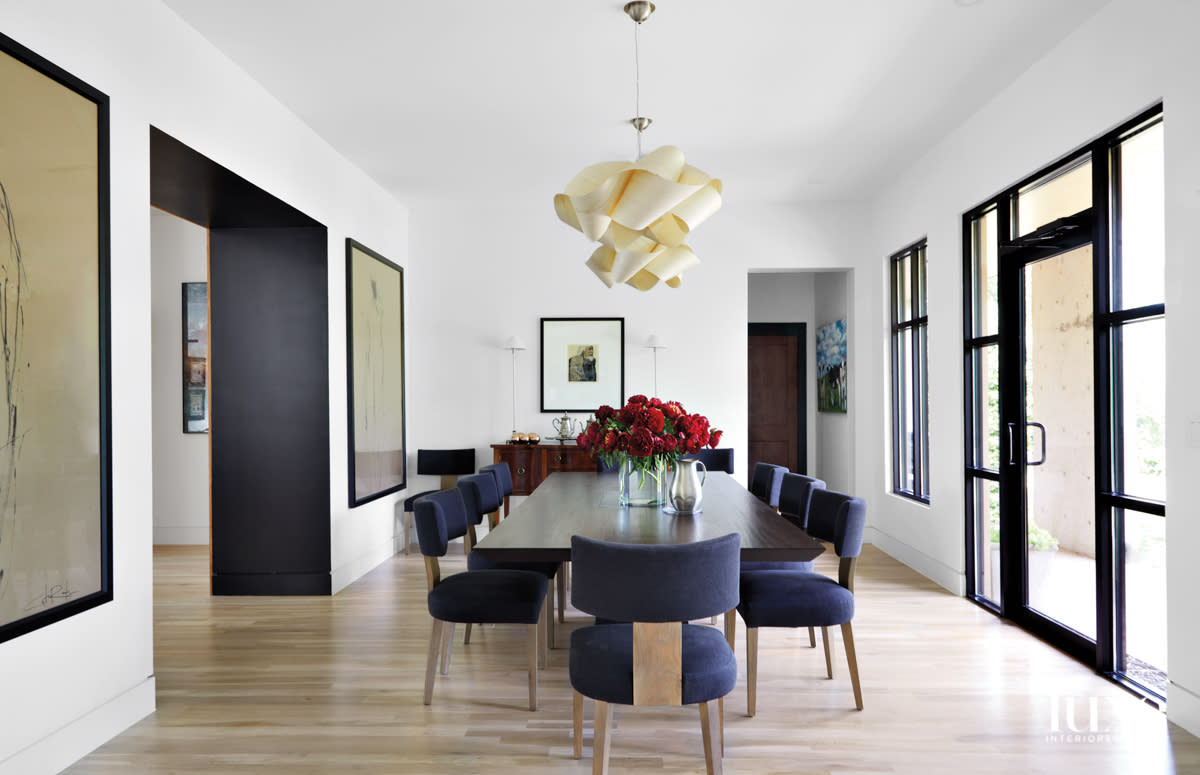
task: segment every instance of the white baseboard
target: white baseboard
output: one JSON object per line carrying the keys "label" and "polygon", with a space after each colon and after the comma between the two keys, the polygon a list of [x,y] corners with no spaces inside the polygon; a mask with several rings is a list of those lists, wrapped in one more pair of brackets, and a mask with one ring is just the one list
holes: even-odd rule
{"label": "white baseboard", "polygon": [[393,537],[372,547],[369,551],[363,552],[337,568],[333,569],[331,576],[332,594],[336,594],[370,571],[389,559],[395,554],[403,551],[403,540],[402,535]]}
{"label": "white baseboard", "polygon": [[1200,695],[1171,681],[1168,688],[1167,701],[1167,719],[1194,735],[1200,738]]}
{"label": "white baseboard", "polygon": [[104,743],[121,733],[140,720],[155,711],[156,682],[154,676],[149,676],[141,683],[31,745],[0,762],[0,775],[52,775],[63,770]]}
{"label": "white baseboard", "polygon": [[965,576],[963,572],[950,567],[915,548],[873,527],[868,527],[864,537],[865,541],[874,545],[890,556],[928,578],[958,596],[965,595]]}
{"label": "white baseboard", "polygon": [[156,525],[153,529],[153,541],[155,545],[208,545],[210,541],[208,526],[193,527],[161,526]]}

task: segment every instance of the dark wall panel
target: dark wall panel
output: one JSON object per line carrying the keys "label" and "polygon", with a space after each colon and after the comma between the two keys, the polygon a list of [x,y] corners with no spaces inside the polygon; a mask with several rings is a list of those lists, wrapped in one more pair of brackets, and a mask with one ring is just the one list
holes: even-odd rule
{"label": "dark wall panel", "polygon": [[321,228],[213,228],[210,235],[212,520],[213,594],[330,594],[330,497],[327,231]]}

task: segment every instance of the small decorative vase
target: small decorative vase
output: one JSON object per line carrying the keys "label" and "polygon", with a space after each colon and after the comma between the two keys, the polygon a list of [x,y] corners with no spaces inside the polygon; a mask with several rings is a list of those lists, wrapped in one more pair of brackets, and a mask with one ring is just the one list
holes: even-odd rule
{"label": "small decorative vase", "polygon": [[652,507],[661,506],[665,501],[664,493],[666,473],[665,466],[659,465],[640,470],[634,468],[633,458],[627,456],[622,459],[618,470],[619,492],[619,505],[635,507],[643,506]]}

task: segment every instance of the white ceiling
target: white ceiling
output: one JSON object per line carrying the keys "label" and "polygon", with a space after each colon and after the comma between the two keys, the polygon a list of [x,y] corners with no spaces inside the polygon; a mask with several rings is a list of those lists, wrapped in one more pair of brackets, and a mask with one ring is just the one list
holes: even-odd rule
{"label": "white ceiling", "polygon": [[[181,17],[254,77],[337,149],[401,199],[484,198],[500,191],[549,198],[587,164],[636,156],[636,133],[626,121],[635,114],[634,24],[622,11],[623,0],[557,0],[526,5],[487,0],[165,0]],[[978,108],[1107,1],[1099,0],[664,0],[640,30],[641,111],[655,121],[644,137],[644,151],[669,143],[682,147],[690,163],[723,180],[727,201],[800,201],[862,199]]]}

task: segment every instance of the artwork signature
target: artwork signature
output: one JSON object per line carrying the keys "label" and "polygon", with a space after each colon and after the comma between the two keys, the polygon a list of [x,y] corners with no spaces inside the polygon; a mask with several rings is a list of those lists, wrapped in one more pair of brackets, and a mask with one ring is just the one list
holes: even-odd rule
{"label": "artwork signature", "polygon": [[39,608],[45,608],[55,604],[61,603],[67,601],[79,593],[77,591],[70,589],[69,584],[45,585],[44,594],[39,598],[35,598],[23,609],[27,612]]}

